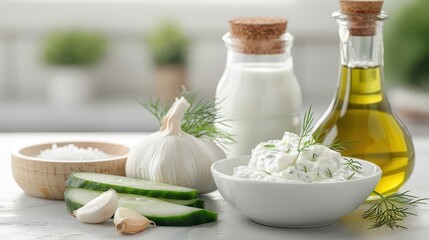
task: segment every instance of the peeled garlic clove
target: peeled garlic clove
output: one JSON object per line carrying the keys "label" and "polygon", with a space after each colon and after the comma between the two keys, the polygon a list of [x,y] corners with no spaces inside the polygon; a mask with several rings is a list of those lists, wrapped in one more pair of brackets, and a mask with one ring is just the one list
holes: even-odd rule
{"label": "peeled garlic clove", "polygon": [[118,195],[115,190],[111,189],[105,192],[104,192],[99,196],[95,198],[82,207],[74,211],[73,214],[79,221],[86,223],[101,223],[106,221],[112,217],[116,210],[118,205]]}
{"label": "peeled garlic clove", "polygon": [[156,226],[154,222],[148,219],[139,213],[133,210],[127,208],[121,207],[119,207],[116,211],[114,217],[114,223],[117,231],[121,233],[132,234],[138,233],[144,231],[147,227],[148,225],[152,224]]}

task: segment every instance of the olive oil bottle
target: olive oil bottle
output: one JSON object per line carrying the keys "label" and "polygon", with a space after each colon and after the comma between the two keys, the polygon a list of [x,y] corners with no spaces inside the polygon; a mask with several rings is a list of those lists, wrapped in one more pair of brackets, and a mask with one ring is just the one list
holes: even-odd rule
{"label": "olive oil bottle", "polygon": [[[392,111],[383,88],[384,77],[383,70],[383,42],[382,29],[384,20],[388,18],[387,14],[381,11],[382,1],[365,1],[341,0],[342,11],[333,14],[337,20],[339,27],[341,54],[341,63],[340,78],[336,94],[328,110],[315,127],[319,130],[324,131],[324,143],[329,144],[336,140],[343,141],[352,141],[341,154],[345,156],[354,157],[370,161],[379,165],[383,172],[382,177],[375,190],[385,195],[397,192],[410,175],[414,165],[414,150],[411,138],[406,128]],[[363,11],[372,11],[363,13],[359,6],[364,6]],[[347,5],[348,2],[361,4]]]}

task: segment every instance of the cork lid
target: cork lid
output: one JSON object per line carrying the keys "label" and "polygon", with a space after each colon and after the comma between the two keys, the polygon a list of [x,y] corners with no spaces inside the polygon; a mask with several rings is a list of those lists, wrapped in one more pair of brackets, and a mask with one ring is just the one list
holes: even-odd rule
{"label": "cork lid", "polygon": [[339,0],[341,9],[341,13],[347,15],[349,18],[349,26],[350,34],[354,36],[371,36],[375,35],[375,32],[377,16],[381,13],[383,4],[383,0]]}
{"label": "cork lid", "polygon": [[247,18],[241,18],[233,19],[229,21],[230,27],[230,31],[233,36],[239,38],[255,39],[262,38],[277,38],[286,32],[287,22],[289,22],[285,19],[279,18],[255,17],[249,17]]}
{"label": "cork lid", "polygon": [[287,22],[288,23],[287,19],[279,18],[257,17],[248,17],[246,18],[237,18],[229,21],[231,38],[232,37],[235,50],[247,54],[278,54],[284,52],[285,40],[280,38],[286,33]]}
{"label": "cork lid", "polygon": [[340,2],[341,12],[345,14],[380,14],[382,9],[383,4],[383,0],[340,0]]}

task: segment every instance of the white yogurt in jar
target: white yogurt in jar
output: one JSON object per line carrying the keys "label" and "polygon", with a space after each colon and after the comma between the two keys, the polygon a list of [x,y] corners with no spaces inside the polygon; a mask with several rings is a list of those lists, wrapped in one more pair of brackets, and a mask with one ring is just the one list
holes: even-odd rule
{"label": "white yogurt in jar", "polygon": [[305,144],[312,140],[311,137],[305,137],[300,141],[300,137],[293,133],[286,132],[281,140],[272,140],[258,144],[252,151],[252,155],[248,166],[242,166],[235,168],[233,176],[264,181],[287,182],[332,182],[345,181],[365,176],[361,170],[360,163],[350,159],[342,157],[341,154],[321,144],[316,144],[305,147]]}
{"label": "white yogurt in jar", "polygon": [[236,156],[248,154],[254,146],[260,142],[281,137],[281,133],[287,131],[298,132],[300,123],[299,116],[299,112],[302,104],[302,100],[300,88],[293,72],[292,59],[288,59],[286,62],[278,63],[261,62],[257,63],[236,63],[229,66],[218,86],[216,97],[219,101],[219,110],[224,118],[231,121],[226,122],[228,126],[220,125],[218,127],[232,135],[236,141],[226,146],[228,156]]}

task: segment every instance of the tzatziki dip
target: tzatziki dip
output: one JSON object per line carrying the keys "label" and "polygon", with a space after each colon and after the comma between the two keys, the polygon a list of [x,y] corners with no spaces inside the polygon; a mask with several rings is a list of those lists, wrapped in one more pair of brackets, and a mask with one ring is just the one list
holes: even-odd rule
{"label": "tzatziki dip", "polygon": [[312,142],[313,140],[311,136],[300,138],[297,134],[286,132],[281,140],[272,140],[258,144],[253,150],[248,166],[240,166],[235,168],[233,175],[239,177],[264,181],[287,182],[334,182],[345,181],[358,178],[362,178],[364,174],[359,163],[351,158],[342,157],[341,154],[324,145]]}

